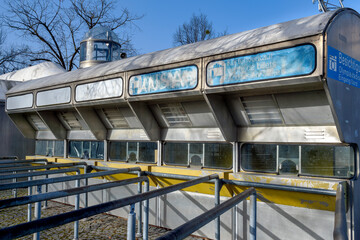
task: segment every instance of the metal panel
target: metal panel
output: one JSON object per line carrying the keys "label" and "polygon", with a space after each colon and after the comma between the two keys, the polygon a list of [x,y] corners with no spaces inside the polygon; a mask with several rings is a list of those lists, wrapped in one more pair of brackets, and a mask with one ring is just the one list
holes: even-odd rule
{"label": "metal panel", "polygon": [[222,133],[224,138],[229,142],[233,142],[236,140],[237,130],[233,119],[222,96],[216,95],[204,95],[205,98],[217,122],[217,124]]}
{"label": "metal panel", "polygon": [[38,113],[41,118],[45,123],[56,138],[57,139],[65,139],[66,137],[66,130],[60,121],[57,117],[55,113],[56,112],[48,111],[39,111]]}
{"label": "metal panel", "polygon": [[112,79],[108,80],[95,82],[91,83],[81,84],[76,87],[75,92],[75,100],[78,101],[85,101],[103,99],[109,98],[118,97],[122,96],[123,92],[123,79],[121,78],[115,78],[117,79]]}
{"label": "metal panel", "polygon": [[108,138],[111,142],[111,140],[128,141],[143,141],[150,140],[149,138],[143,129],[115,129],[113,130],[109,130],[108,133]]}
{"label": "metal panel", "polygon": [[301,125],[305,126],[318,125],[335,125],[334,119],[332,115],[331,108],[324,91],[313,91],[311,92],[290,93],[286,94],[276,94],[275,97],[280,108],[280,111],[284,119],[285,125]]}
{"label": "metal panel", "polygon": [[59,104],[70,103],[71,97],[71,88],[69,87],[63,87],[65,88],[61,88],[44,91],[38,92],[36,95],[36,105],[39,106],[43,106],[54,105]]}
{"label": "metal panel", "polygon": [[77,110],[83,120],[86,123],[90,130],[96,138],[98,140],[105,140],[107,131],[105,127],[99,118],[94,109],[88,108],[77,108]]}
{"label": "metal panel", "polygon": [[219,142],[224,142],[225,140],[222,133],[219,128],[170,128],[168,129],[162,129],[161,134],[161,140],[168,141],[195,141],[212,142],[221,141]]}
{"label": "metal panel", "polygon": [[10,114],[8,115],[20,131],[23,135],[25,137],[34,139],[35,137],[35,129],[34,129],[23,115],[24,114],[17,113],[19,114]]}
{"label": "metal panel", "polygon": [[158,124],[148,106],[143,102],[129,102],[129,105],[132,110],[134,114],[140,122],[146,134],[151,141],[155,141],[159,140],[160,136],[160,129]]}
{"label": "metal panel", "polygon": [[39,116],[37,113],[28,113],[30,114],[26,114],[27,119],[33,127],[35,129],[38,131],[44,130],[48,130],[48,128],[46,124],[44,122]]}
{"label": "metal panel", "polygon": [[336,126],[318,126],[316,127],[262,127],[240,128],[238,130],[238,142],[257,142],[280,143],[341,143],[337,130]]}

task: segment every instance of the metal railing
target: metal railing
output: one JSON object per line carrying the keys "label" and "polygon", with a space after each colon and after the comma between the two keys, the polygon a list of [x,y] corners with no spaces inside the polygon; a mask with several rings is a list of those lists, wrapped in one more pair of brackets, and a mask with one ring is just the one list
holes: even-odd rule
{"label": "metal railing", "polygon": [[[224,213],[232,208],[236,205],[250,197],[250,240],[256,240],[256,191],[254,188],[250,188],[241,193],[218,205],[204,213],[196,217],[182,225],[162,236],[156,239],[159,240],[171,240],[182,239],[188,236],[205,225],[209,223]],[[216,239],[220,239],[220,236],[216,236]]]}
{"label": "metal railing", "polygon": [[[69,212],[45,218],[39,219],[29,222],[5,228],[0,230],[0,235],[4,239],[11,239],[21,237],[30,234],[48,229],[89,217],[102,213],[126,206],[134,204],[138,202],[145,201],[145,205],[144,210],[145,214],[144,221],[143,239],[148,239],[148,225],[149,199],[175,191],[179,190],[201,183],[210,181],[210,180],[218,178],[218,174],[214,174],[203,177],[181,183],[158,189],[149,192],[149,183],[145,181],[145,186],[146,192],[121,199],[116,200]],[[130,232],[132,235],[127,237],[135,240],[134,232],[135,234],[135,226],[130,226]]]}

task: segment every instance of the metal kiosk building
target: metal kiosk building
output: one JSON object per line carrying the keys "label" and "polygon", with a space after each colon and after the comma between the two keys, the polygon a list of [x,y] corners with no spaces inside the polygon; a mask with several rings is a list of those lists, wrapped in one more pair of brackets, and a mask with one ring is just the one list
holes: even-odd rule
{"label": "metal kiosk building", "polygon": [[[229,198],[251,186],[255,186],[258,194],[257,236],[261,239],[287,239],[290,235],[294,239],[332,239],[335,220],[335,196],[316,192],[335,191],[340,184],[346,186],[342,200],[346,200],[346,231],[350,239],[360,239],[360,202],[359,173],[360,111],[356,103],[360,102],[360,15],[350,8],[334,11],[214,39],[112,62],[32,81],[13,87],[7,94],[6,111],[24,136],[37,140],[36,155],[58,162],[85,161],[92,165],[119,168],[138,166],[151,174],[151,188],[160,188],[177,182],[170,175],[202,176],[217,172],[225,184],[221,189],[222,200]],[[174,228],[213,207],[214,184],[206,183],[151,200],[150,205],[151,212],[150,223],[167,228]],[[244,202],[222,216],[221,235],[223,239],[245,239],[249,231],[247,224],[248,203]],[[136,186],[106,191],[106,199],[112,199],[132,195]],[[194,234],[213,238],[213,224],[208,224]],[[126,217],[126,208],[112,212]],[[102,198],[92,197],[89,203],[94,204]],[[311,189],[315,191],[302,191],[298,189]]]}

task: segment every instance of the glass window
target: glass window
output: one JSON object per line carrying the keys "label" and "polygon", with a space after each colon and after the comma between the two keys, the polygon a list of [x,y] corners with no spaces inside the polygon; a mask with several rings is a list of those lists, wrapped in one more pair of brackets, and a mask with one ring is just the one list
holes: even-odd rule
{"label": "glass window", "polygon": [[59,156],[63,156],[64,148],[64,143],[63,141],[45,140],[37,140],[36,143],[35,150],[35,154],[37,155],[50,156],[48,157]]}
{"label": "glass window", "polygon": [[241,165],[244,170],[253,171],[272,172],[276,172],[276,154],[277,150],[276,145],[246,144],[241,147]]}
{"label": "glass window", "polygon": [[166,143],[164,146],[164,155],[165,163],[171,165],[181,165],[198,166],[210,168],[215,168],[230,169],[232,166],[233,152],[233,148],[232,144],[224,143]]}
{"label": "glass window", "polygon": [[344,178],[348,178],[354,176],[354,149],[350,146],[340,146],[318,145],[284,145],[262,144],[244,144],[241,149],[241,167],[246,171],[277,172],[280,174],[295,175],[300,174],[300,175],[323,176]]}
{"label": "glass window", "polygon": [[47,141],[43,140],[38,140],[36,141],[35,150],[35,154],[38,155],[42,155],[46,156]]}
{"label": "glass window", "polygon": [[187,166],[188,164],[188,144],[186,143],[169,143],[169,142],[164,145],[164,161],[166,164],[179,165],[183,165]]}
{"label": "glass window", "polygon": [[104,142],[102,141],[70,141],[69,144],[69,157],[72,157],[86,159],[103,159],[104,157]]}
{"label": "glass window", "polygon": [[157,143],[153,142],[110,142],[109,158],[113,161],[117,161],[138,162],[143,162],[154,163],[156,160]]}
{"label": "glass window", "polygon": [[205,161],[204,166],[211,168],[221,168],[228,169],[232,168],[233,158],[233,146],[232,144],[224,143],[209,143],[205,144]]}
{"label": "glass window", "polygon": [[55,141],[54,154],[54,156],[63,156],[64,154],[64,141]]}

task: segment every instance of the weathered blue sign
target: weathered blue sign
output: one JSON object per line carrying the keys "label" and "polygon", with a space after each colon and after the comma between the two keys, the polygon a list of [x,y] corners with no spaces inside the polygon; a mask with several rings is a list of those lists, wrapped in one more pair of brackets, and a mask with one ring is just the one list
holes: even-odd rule
{"label": "weathered blue sign", "polygon": [[250,55],[221,60],[214,61],[208,64],[207,69],[207,84],[210,86],[216,86],[240,83],[252,81],[286,77],[304,75],[309,74],[314,71],[316,64],[316,54],[315,47],[312,45],[308,44],[289,48]]}
{"label": "weathered blue sign", "polygon": [[192,89],[196,87],[198,82],[198,75],[196,66],[187,66],[185,67],[175,68],[173,69],[150,73],[138,75],[130,77],[129,84],[129,94],[134,96],[135,95],[140,95],[156,93],[175,91],[183,90]]}
{"label": "weathered blue sign", "polygon": [[330,46],[328,46],[328,64],[327,71],[328,69],[327,75],[328,77],[356,87],[360,88],[360,62],[357,60],[345,54]]}

